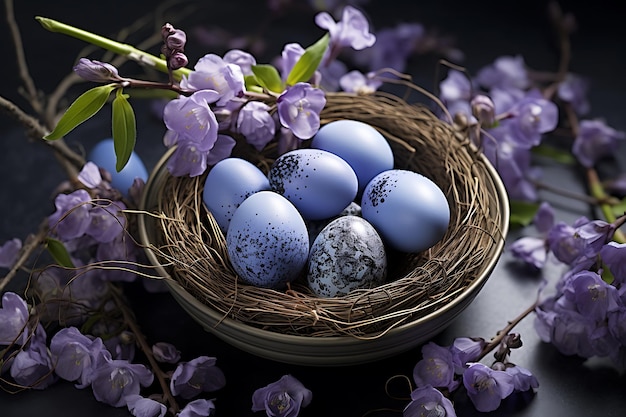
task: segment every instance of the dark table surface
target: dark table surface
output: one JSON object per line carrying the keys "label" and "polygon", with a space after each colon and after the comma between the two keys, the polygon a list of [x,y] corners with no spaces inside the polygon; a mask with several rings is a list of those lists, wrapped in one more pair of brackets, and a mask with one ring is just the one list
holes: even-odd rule
{"label": "dark table surface", "polygon": [[[364,365],[330,368],[293,366],[258,358],[229,346],[204,330],[188,317],[169,295],[136,293],[133,298],[140,323],[148,338],[154,341],[165,340],[176,344],[186,358],[202,355],[215,356],[227,379],[226,387],[215,395],[218,416],[252,416],[251,392],[289,372],[314,392],[312,404],[301,412],[301,416],[363,416],[369,411],[384,409],[401,410],[407,401],[391,398],[385,391],[385,382],[394,375],[410,375],[420,356],[419,347],[392,358]],[[381,27],[401,22],[419,22],[456,38],[456,45],[468,56],[464,63],[471,72],[500,56],[521,54],[532,68],[554,70],[557,62],[544,2],[476,2],[414,2],[372,0],[368,6],[373,21]],[[585,360],[561,355],[551,346],[540,341],[533,327],[533,317],[529,316],[516,327],[525,345],[513,353],[512,360],[537,375],[540,385],[535,396],[517,396],[506,401],[490,416],[621,416],[626,408],[626,381],[609,362],[599,359]],[[71,67],[73,60],[84,45],[80,42],[43,31],[32,19],[36,15],[51,17],[106,35],[131,23],[146,10],[147,2],[111,1],[106,2],[20,1],[15,7],[33,77],[39,87],[47,93]],[[42,218],[51,213],[54,187],[65,177],[47,148],[26,139],[16,123],[3,114],[0,119],[0,140],[3,146],[0,167],[0,242],[15,237],[23,238],[35,231]],[[578,17],[579,29],[572,37],[572,71],[591,77],[591,117],[602,117],[617,130],[626,130],[626,32],[617,12],[610,7],[617,2],[597,1],[582,7],[569,9]],[[515,263],[506,249],[485,287],[467,310],[433,341],[444,345],[461,336],[491,337],[533,301],[542,276],[530,273]],[[116,409],[97,402],[89,389],[79,390],[69,383],[60,382],[42,391],[28,391],[15,394],[0,393],[0,417],[32,416],[128,416],[126,408]],[[237,1],[209,4],[208,11],[193,18],[235,30],[239,26],[245,31],[258,14],[236,6]],[[156,163],[164,149],[161,144],[162,125],[151,117],[148,106],[138,106],[138,123],[151,138],[140,138],[137,151],[150,168]],[[1,94],[24,104],[15,90],[18,82],[7,30],[2,28],[3,52]],[[435,74],[436,58],[419,56],[410,62],[409,71],[417,83],[431,89]],[[544,166],[545,180],[572,190],[585,191],[577,173],[561,167]],[[587,205],[546,195],[556,208],[559,220],[571,221],[581,215],[590,215]],[[76,134],[85,147],[108,135],[108,120],[96,118]],[[269,30],[279,40],[276,51],[302,28],[284,19]],[[470,404],[456,406],[458,416],[480,415]],[[559,270],[548,268],[543,276],[552,282],[558,277]],[[8,287],[18,291],[26,279],[21,275]],[[371,416],[398,416],[400,412],[378,411]],[[512,241],[524,231],[513,230],[507,241]],[[622,147],[620,154],[622,168],[626,162]],[[406,397],[406,389],[399,392]]]}

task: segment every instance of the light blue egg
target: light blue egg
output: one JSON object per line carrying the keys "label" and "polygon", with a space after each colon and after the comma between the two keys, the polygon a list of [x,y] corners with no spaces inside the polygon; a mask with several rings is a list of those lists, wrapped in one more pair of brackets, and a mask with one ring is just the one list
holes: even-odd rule
{"label": "light blue egg", "polygon": [[268,175],[271,188],[289,200],[300,212],[306,220],[317,220],[329,218],[338,215],[355,199],[358,189],[358,180],[354,171],[346,161],[334,154],[323,150],[315,149],[299,149],[282,154],[272,165]]}
{"label": "light blue egg", "polygon": [[372,224],[381,235],[386,243],[398,250],[404,252],[416,253],[430,248],[442,238],[448,229],[450,218],[450,208],[446,197],[440,188],[428,178],[413,171],[395,169],[383,172],[372,179],[365,189],[361,201],[362,216]]}
{"label": "light blue egg", "polygon": [[237,274],[244,282],[258,287],[279,289],[296,279],[306,266],[309,250],[308,232],[304,221],[295,207],[284,197],[272,191],[260,191],[253,194],[242,202],[235,212],[230,222],[226,237],[227,250],[232,265]]}
{"label": "light blue egg", "polygon": [[203,192],[203,201],[219,225],[222,232],[226,234],[230,221],[235,211],[244,200],[256,192],[270,189],[268,178],[261,170],[249,161],[240,158],[231,157],[222,160],[215,164],[208,173],[205,182]]}
{"label": "light blue egg", "polygon": [[311,141],[311,147],[328,151],[337,155],[346,161],[353,169],[357,175],[360,194],[369,181],[378,174],[394,167],[394,158],[392,150],[388,142],[382,134],[369,124],[355,120],[337,120],[322,126]]}
{"label": "light blue egg", "polygon": [[148,172],[143,162],[136,152],[132,152],[127,164],[119,173],[116,169],[116,156],[114,148],[114,142],[112,138],[107,138],[97,143],[88,154],[87,160],[92,162],[109,172],[111,179],[111,185],[123,194],[127,196],[130,188],[136,178],[140,178],[145,182],[148,178]]}

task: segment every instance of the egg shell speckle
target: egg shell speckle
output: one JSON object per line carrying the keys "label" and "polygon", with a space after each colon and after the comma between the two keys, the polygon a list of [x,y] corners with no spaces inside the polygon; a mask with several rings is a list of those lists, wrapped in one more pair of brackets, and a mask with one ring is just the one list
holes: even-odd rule
{"label": "egg shell speckle", "polygon": [[306,220],[317,220],[329,218],[337,215],[355,199],[358,189],[358,181],[355,173],[348,163],[336,155],[323,150],[311,149],[299,149],[285,153],[277,158],[270,169],[268,176],[271,188],[293,203]]}
{"label": "egg shell speckle", "polygon": [[231,263],[236,272],[244,282],[260,287],[278,289],[297,278],[307,265],[309,248],[308,231],[300,214],[290,202],[280,195],[272,191],[259,191],[243,201],[232,217],[226,236],[227,249]]}
{"label": "egg shell speckle", "polygon": [[328,224],[322,231],[315,240],[310,250],[307,278],[309,286],[314,293],[321,297],[334,297],[348,294],[352,290],[358,289],[373,288],[384,283],[386,277],[387,265],[386,254],[383,242],[374,227],[361,217],[348,215],[337,218]]}

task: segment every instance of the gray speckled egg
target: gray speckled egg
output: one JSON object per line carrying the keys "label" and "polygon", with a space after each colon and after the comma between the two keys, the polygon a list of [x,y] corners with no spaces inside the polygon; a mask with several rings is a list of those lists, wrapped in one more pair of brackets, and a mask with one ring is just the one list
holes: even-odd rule
{"label": "gray speckled egg", "polygon": [[387,263],[384,245],[379,235],[372,225],[361,217],[350,215],[340,217],[330,222],[319,234],[310,249],[307,278],[309,286],[314,293],[322,297],[332,297],[344,295],[355,289],[373,288],[384,283],[386,277]]}

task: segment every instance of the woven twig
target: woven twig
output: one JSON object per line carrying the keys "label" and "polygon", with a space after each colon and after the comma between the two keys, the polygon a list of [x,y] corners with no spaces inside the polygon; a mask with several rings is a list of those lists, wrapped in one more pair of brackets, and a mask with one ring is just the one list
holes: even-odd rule
{"label": "woven twig", "polygon": [[[373,289],[354,291],[345,296],[330,298],[316,297],[306,286],[304,277],[295,281],[286,292],[260,288],[241,283],[229,262],[223,234],[202,202],[202,190],[204,177],[169,177],[160,191],[158,211],[160,241],[154,243],[158,256],[168,268],[170,275],[201,302],[224,315],[249,325],[286,334],[317,336],[350,335],[363,338],[374,338],[399,325],[435,311],[455,299],[482,273],[494,254],[494,247],[503,240],[502,220],[497,191],[484,163],[468,140],[421,105],[411,105],[392,95],[355,96],[344,93],[327,94],[327,104],[322,114],[322,124],[341,119],[361,120],[378,129],[388,140],[394,152],[396,168],[413,170],[426,176],[440,186],[449,200],[451,211],[450,227],[442,240],[424,253],[395,255],[389,260],[388,283]],[[266,171],[273,160],[271,153],[261,155],[241,141],[235,149],[234,155],[244,157]]]}

